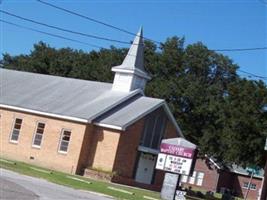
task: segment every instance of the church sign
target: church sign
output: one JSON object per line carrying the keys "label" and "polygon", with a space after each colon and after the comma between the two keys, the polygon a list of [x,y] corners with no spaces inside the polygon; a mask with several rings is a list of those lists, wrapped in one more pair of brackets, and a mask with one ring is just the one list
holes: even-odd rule
{"label": "church sign", "polygon": [[191,170],[192,168],[192,164],[195,157],[196,150],[196,146],[182,138],[177,139],[179,140],[178,144],[174,144],[170,143],[169,144],[167,140],[163,140],[160,146],[160,152],[158,155],[156,166],[156,169],[165,171],[179,174],[190,175]]}
{"label": "church sign", "polygon": [[169,144],[163,143],[162,143],[160,147],[160,152],[163,153],[186,158],[190,158],[192,159],[194,155],[194,149],[180,146],[176,145]]}
{"label": "church sign", "polygon": [[166,200],[174,199],[179,200],[184,200],[186,192],[178,190],[176,194],[175,193],[179,179],[180,174],[186,175],[190,175],[192,171],[196,158],[197,151],[196,149],[196,145],[190,142],[183,138],[172,138],[170,139],[166,139],[162,140],[160,147],[160,152],[158,155],[156,166],[156,169],[166,171],[163,184],[161,191],[161,199]]}

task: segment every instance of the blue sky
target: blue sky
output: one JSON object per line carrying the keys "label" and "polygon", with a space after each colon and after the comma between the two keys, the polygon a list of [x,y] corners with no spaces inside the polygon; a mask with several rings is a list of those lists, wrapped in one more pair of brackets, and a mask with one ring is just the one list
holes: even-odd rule
{"label": "blue sky", "polygon": [[[144,36],[159,41],[165,41],[167,37],[170,37],[175,35],[180,37],[184,36],[186,40],[186,44],[189,44],[201,41],[211,49],[223,49],[240,48],[263,47],[267,46],[267,0],[174,0],[137,0],[133,1],[121,0],[107,0],[77,1],[73,0],[57,1],[52,1],[46,0],[46,1],[91,17],[123,28],[136,33],[141,25],[144,27]],[[0,7],[4,10],[25,17],[41,21],[49,24],[63,27],[74,30],[116,39],[128,41],[133,40],[132,36],[63,12],[39,3],[34,0],[2,0]],[[0,23],[1,53],[7,52],[13,55],[24,53],[29,53],[35,43],[41,40],[56,48],[67,47],[89,51],[95,48],[84,45],[17,28],[6,24]],[[233,59],[235,63],[239,65],[241,69],[262,76],[267,76],[267,50],[261,50],[257,51],[227,52],[222,53]],[[0,17],[5,20],[72,38],[105,47],[112,45],[119,47],[128,47],[125,45],[97,40],[62,32],[36,25],[5,15],[1,13]]]}

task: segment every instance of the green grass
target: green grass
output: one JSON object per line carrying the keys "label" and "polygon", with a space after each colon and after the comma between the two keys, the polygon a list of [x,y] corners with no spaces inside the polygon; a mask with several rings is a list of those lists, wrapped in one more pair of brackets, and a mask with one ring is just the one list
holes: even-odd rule
{"label": "green grass", "polygon": [[[121,186],[107,182],[102,181],[98,181],[90,179],[80,176],[72,175],[56,171],[52,171],[48,173],[31,169],[32,166],[37,169],[42,170],[50,171],[50,170],[36,166],[28,164],[22,162],[10,161],[14,163],[8,163],[3,160],[0,160],[0,168],[2,168],[17,172],[18,173],[26,175],[44,179],[54,183],[82,190],[86,190],[100,193],[114,197],[117,199],[142,200],[146,199],[142,196],[148,196],[153,198],[160,199],[160,195],[159,193],[141,189],[136,188],[132,188]],[[108,189],[109,186],[114,188],[121,189],[134,193],[134,195],[127,194],[120,192]],[[91,184],[68,178],[70,176],[91,182]]]}

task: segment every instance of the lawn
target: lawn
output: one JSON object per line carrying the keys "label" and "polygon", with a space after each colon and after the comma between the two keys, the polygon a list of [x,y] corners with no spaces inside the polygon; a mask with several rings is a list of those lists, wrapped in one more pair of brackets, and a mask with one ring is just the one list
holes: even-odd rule
{"label": "lawn", "polygon": [[81,176],[72,175],[56,171],[52,171],[47,169],[31,165],[21,162],[0,159],[0,168],[2,168],[17,172],[26,175],[41,178],[57,184],[63,185],[77,189],[91,191],[100,193],[114,197],[117,199],[144,200],[149,198],[160,199],[160,195],[159,193],[141,189],[123,186],[106,182],[89,179]]}

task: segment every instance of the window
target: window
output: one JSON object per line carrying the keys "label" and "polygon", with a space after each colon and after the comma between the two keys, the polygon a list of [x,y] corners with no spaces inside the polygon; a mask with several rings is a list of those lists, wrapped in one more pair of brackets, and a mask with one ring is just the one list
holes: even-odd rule
{"label": "window", "polygon": [[22,123],[22,119],[16,118],[15,120],[13,129],[11,134],[10,141],[14,142],[18,142],[19,136],[20,131]]}
{"label": "window", "polygon": [[140,144],[145,147],[156,149],[158,149],[165,130],[166,124],[167,119],[165,114],[163,108],[160,108],[152,113],[146,117],[145,121],[145,125],[141,142]]}
{"label": "window", "polygon": [[198,186],[202,186],[204,178],[204,174],[205,173],[201,172],[194,171],[192,176],[191,177],[186,175],[182,175],[181,180],[182,183],[187,183],[187,182],[191,184],[194,184]]}
{"label": "window", "polygon": [[202,172],[198,172],[197,174],[196,181],[196,185],[201,186],[203,182],[204,177],[204,173]]}
{"label": "window", "polygon": [[[256,190],[256,184],[251,183],[250,186],[251,191],[252,190]],[[244,182],[243,184],[243,188],[245,189],[249,189],[248,188],[249,183],[248,182]]]}
{"label": "window", "polygon": [[194,171],[192,176],[189,177],[189,179],[188,183],[193,184],[195,183],[196,173],[196,171]]}
{"label": "window", "polygon": [[181,180],[182,183],[187,183],[188,179],[188,176],[186,175],[182,175]]}
{"label": "window", "polygon": [[68,149],[68,146],[70,141],[71,131],[63,129],[60,141],[59,150],[59,152],[63,152],[66,153]]}
{"label": "window", "polygon": [[45,127],[45,124],[43,123],[38,123],[37,126],[36,131],[34,137],[33,143],[32,145],[36,147],[40,147],[41,145],[42,140]]}

